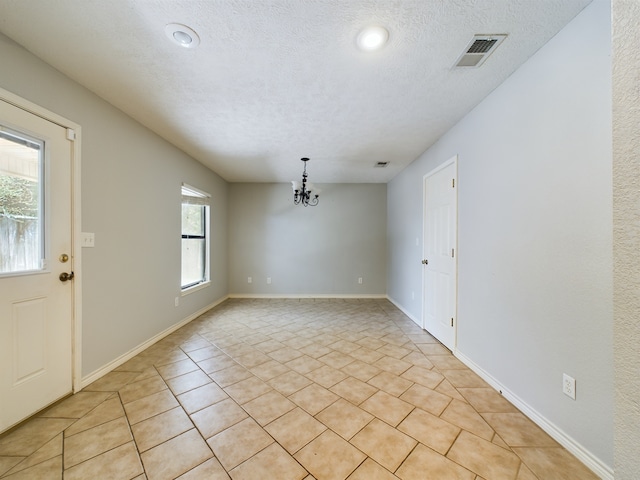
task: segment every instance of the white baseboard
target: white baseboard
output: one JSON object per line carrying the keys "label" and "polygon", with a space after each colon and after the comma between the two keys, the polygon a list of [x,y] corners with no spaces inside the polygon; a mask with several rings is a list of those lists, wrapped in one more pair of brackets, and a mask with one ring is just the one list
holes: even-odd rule
{"label": "white baseboard", "polygon": [[81,389],[92,383],[105,375],[126,362],[146,349],[190,322],[204,313],[230,298],[226,296],[202,308],[175,324],[146,341],[102,367],[81,379]]}
{"label": "white baseboard", "polygon": [[384,299],[388,297],[384,294],[252,294],[235,293],[229,294],[229,298],[240,299],[330,299],[334,298],[339,299]]}
{"label": "white baseboard", "polygon": [[454,355],[462,362],[482,378],[497,391],[501,393],[504,397],[560,444],[570,452],[596,474],[605,480],[614,480],[613,469],[605,464],[577,441],[568,435],[552,422],[547,419],[516,395],[503,386],[493,377],[459,351],[455,350]]}

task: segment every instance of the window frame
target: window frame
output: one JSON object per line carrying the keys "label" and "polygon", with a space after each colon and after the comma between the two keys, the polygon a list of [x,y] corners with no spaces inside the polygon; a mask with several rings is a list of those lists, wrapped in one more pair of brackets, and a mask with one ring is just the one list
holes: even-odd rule
{"label": "window frame", "polygon": [[[183,183],[181,189],[181,277],[180,282],[181,294],[184,295],[197,291],[210,285],[210,199],[210,194],[185,183]],[[204,240],[203,277],[196,282],[192,282],[185,285],[182,284],[182,270],[185,260],[182,254],[182,250],[183,240],[200,239]],[[185,234],[182,229],[183,209],[183,205],[198,205],[202,207],[203,222],[204,224],[203,235]]]}

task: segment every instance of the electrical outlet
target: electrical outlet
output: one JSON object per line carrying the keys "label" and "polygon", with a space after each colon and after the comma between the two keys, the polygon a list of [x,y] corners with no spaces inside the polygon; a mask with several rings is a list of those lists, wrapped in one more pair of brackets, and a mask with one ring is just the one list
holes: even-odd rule
{"label": "electrical outlet", "polygon": [[363,279],[364,278],[360,277],[358,279],[358,284],[362,285],[363,283]]}
{"label": "electrical outlet", "polygon": [[271,277],[267,277],[267,284],[271,284],[272,282]]}
{"label": "electrical outlet", "polygon": [[566,374],[563,374],[563,393],[568,396],[574,400],[576,399],[576,382],[574,378]]}
{"label": "electrical outlet", "polygon": [[252,283],[252,277],[248,277],[247,279],[247,283],[250,284]]}

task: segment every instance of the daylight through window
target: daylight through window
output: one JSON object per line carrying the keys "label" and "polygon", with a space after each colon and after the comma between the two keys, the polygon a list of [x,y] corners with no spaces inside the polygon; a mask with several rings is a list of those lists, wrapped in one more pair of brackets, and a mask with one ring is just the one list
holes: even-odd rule
{"label": "daylight through window", "polygon": [[181,288],[184,290],[209,282],[209,218],[210,198],[208,194],[183,183],[182,190],[182,257]]}

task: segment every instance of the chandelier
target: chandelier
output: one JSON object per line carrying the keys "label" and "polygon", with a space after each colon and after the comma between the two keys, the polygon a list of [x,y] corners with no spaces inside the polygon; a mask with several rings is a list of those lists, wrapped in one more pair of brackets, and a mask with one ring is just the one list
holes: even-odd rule
{"label": "chandelier", "polygon": [[310,158],[300,158],[304,163],[304,168],[302,176],[302,182],[296,181],[292,181],[292,188],[294,192],[294,204],[296,205],[301,204],[305,206],[316,206],[319,201],[319,196],[320,190],[314,187],[312,183],[307,181],[306,165]]}

